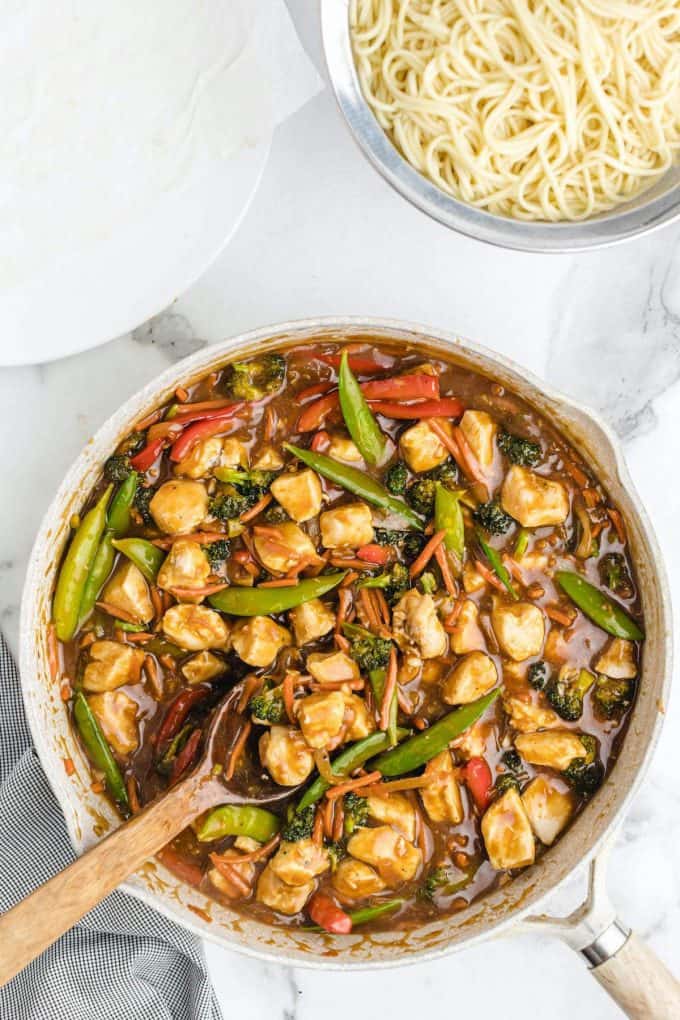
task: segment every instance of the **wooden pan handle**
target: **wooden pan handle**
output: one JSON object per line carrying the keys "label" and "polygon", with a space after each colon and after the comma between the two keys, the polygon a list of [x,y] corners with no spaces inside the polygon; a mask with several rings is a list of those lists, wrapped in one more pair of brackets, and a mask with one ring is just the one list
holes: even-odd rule
{"label": "wooden pan handle", "polygon": [[591,973],[631,1020],[678,1020],[680,1016],[680,984],[656,955],[633,933],[628,938],[620,950],[605,962],[593,968]]}
{"label": "wooden pan handle", "polygon": [[116,830],[63,871],[52,878],[0,918],[0,988],[75,924],[83,916],[189,824],[200,810],[197,806],[198,779],[192,775]]}

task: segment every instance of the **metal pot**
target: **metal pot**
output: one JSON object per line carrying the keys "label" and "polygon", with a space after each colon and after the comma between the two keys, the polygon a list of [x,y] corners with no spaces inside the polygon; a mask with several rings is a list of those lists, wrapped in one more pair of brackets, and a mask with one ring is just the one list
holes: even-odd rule
{"label": "metal pot", "polygon": [[[125,403],[100,429],[71,467],[41,525],[28,565],[21,612],[21,672],[25,705],[36,748],[62,808],[74,847],[80,853],[120,821],[104,797],[91,791],[88,766],[70,728],[57,685],[50,680],[45,638],[55,574],[68,533],[71,514],[78,511],[94,484],[103,463],[134,422],[171,397],[177,385],[200,378],[229,359],[315,338],[372,338],[405,342],[487,375],[520,394],[564,432],[596,472],[624,516],[643,601],[647,634],[640,691],[621,753],[609,779],[558,843],[518,878],[453,917],[441,919],[405,933],[357,934],[339,938],[268,926],[240,916],[181,882],[153,860],[122,887],[197,934],[234,950],[279,963],[328,968],[376,968],[434,959],[489,937],[512,932],[520,925],[545,925],[587,956],[603,981],[615,964],[631,980],[631,966],[621,967],[625,954],[649,954],[631,939],[607,900],[601,878],[603,851],[631,801],[647,767],[660,732],[671,679],[671,632],[670,601],[663,563],[649,522],[640,506],[615,436],[596,415],[549,388],[508,360],[454,334],[392,320],[342,317],[304,320],[260,329],[213,345],[175,365]],[[545,898],[588,862],[592,868],[589,902],[568,921],[538,919]],[[657,1002],[663,975],[669,988],[675,983],[658,961],[654,961]],[[76,764],[73,776],[66,776],[62,762],[67,756]],[[671,1012],[647,1012],[642,1017],[671,1017]],[[680,991],[672,1016],[680,1017]]]}

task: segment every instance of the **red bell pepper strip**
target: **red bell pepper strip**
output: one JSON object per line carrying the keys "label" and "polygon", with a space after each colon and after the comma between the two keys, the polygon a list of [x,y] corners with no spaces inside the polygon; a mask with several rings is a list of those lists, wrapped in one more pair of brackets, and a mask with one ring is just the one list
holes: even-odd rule
{"label": "red bell pepper strip", "polygon": [[220,412],[219,417],[197,422],[189,426],[170,448],[170,459],[174,462],[178,462],[185,458],[196,444],[201,441],[224,432],[227,428],[232,417],[242,405],[233,405],[229,410]]}
{"label": "red bell pepper strip", "polygon": [[149,470],[161,453],[166,445],[166,441],[164,437],[158,437],[149,442],[140,452],[130,459],[130,464],[134,470],[143,473]]}
{"label": "red bell pepper strip", "polygon": [[198,865],[192,863],[180,854],[172,847],[168,845],[158,852],[157,857],[166,868],[183,881],[192,886],[197,887],[201,884],[203,877],[203,873],[201,869]]}
{"label": "red bell pepper strip", "polygon": [[329,382],[324,382],[312,385],[302,390],[297,394],[295,399],[299,402],[305,401],[307,399],[315,396],[319,396],[327,393],[334,388],[334,384]]}
{"label": "red bell pepper strip", "polygon": [[460,418],[465,410],[462,404],[457,398],[443,398],[439,400],[426,400],[410,404],[382,401],[370,401],[369,405],[373,411],[389,418],[404,420],[413,419],[419,419],[431,417],[454,418]]}
{"label": "red bell pepper strip", "polygon": [[208,696],[209,689],[204,687],[199,687],[188,690],[183,690],[176,696],[170,704],[155,739],[156,746],[160,749],[177,733],[192,708]]}
{"label": "red bell pepper strip", "polygon": [[307,911],[311,919],[322,929],[332,934],[349,934],[352,929],[352,918],[343,910],[328,896],[320,892],[316,892],[309,901]]}
{"label": "red bell pepper strip", "polygon": [[391,550],[387,547],[372,543],[358,549],[356,554],[358,558],[367,562],[381,565],[385,565],[389,561],[391,554]]}
{"label": "red bell pepper strip", "polygon": [[[389,369],[394,365],[394,358],[384,355],[348,353],[349,368],[356,373],[367,373]],[[335,368],[339,367],[342,354],[322,354],[320,355],[315,355],[315,359]]]}
{"label": "red bell pepper strip", "polygon": [[478,757],[472,757],[462,769],[462,777],[468,788],[478,810],[484,812],[492,799],[493,783],[491,771],[485,759]]}
{"label": "red bell pepper strip", "polygon": [[[420,400],[439,400],[439,378],[422,373],[368,381],[359,385],[367,400],[393,400],[397,401]],[[324,396],[305,407],[298,420],[297,429],[302,432],[316,429],[333,410],[339,407],[339,394],[335,391]]]}
{"label": "red bell pepper strip", "polygon": [[202,734],[200,728],[196,728],[192,732],[183,748],[175,758],[170,778],[170,785],[172,786],[178,781],[193,762],[199,747]]}
{"label": "red bell pepper strip", "polygon": [[186,409],[178,411],[171,420],[173,424],[187,424],[199,421],[208,421],[225,417],[230,417],[238,411],[244,406],[244,402],[225,401],[221,406],[216,408],[192,409],[192,405],[185,405]]}

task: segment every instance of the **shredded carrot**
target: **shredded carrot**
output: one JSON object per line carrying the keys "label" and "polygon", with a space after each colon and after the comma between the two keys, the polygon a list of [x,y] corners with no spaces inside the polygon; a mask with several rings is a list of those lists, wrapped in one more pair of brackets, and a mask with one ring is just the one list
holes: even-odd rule
{"label": "shredded carrot", "polygon": [[452,430],[455,440],[458,444],[461,453],[463,470],[468,472],[470,479],[475,481],[486,487],[486,479],[483,471],[462,429],[458,426],[454,426]]}
{"label": "shredded carrot", "polygon": [[381,730],[386,731],[389,726],[389,721],[390,709],[397,684],[397,657],[394,645],[391,645],[390,654],[383,691],[380,709],[378,726]]}
{"label": "shredded carrot", "polygon": [[414,777],[406,778],[384,783],[379,783],[364,790],[363,796],[368,796],[372,794],[388,795],[395,792],[424,788],[432,784],[438,777],[434,774],[429,773]]}
{"label": "shredded carrot", "polygon": [[162,686],[159,679],[156,667],[156,662],[152,655],[147,653],[144,658],[143,663],[143,672],[157,700],[161,698],[163,693]]}
{"label": "shredded carrot", "polygon": [[97,608],[101,610],[109,615],[133,624],[139,624],[139,619],[132,614],[105,601],[97,601],[95,604]]}
{"label": "shredded carrot", "polygon": [[189,398],[189,394],[186,389],[182,387],[178,387],[175,391],[175,396],[177,401],[181,403],[185,403]]}
{"label": "shredded carrot", "polygon": [[607,507],[607,513],[614,526],[618,539],[622,545],[626,545],[626,532],[622,517],[619,511],[613,508]]}
{"label": "shredded carrot", "polygon": [[338,612],[336,617],[335,634],[341,634],[342,626],[346,619],[347,613],[352,601],[351,593],[346,589],[341,589],[338,594]]}
{"label": "shredded carrot", "polygon": [[340,585],[340,589],[344,589],[350,586],[357,580],[360,575],[355,571],[350,571],[343,580]]}
{"label": "shredded carrot", "polygon": [[293,587],[297,586],[300,583],[298,578],[283,577],[274,579],[259,583],[256,587],[261,588],[270,588]]}
{"label": "shredded carrot", "polygon": [[416,844],[420,850],[425,861],[428,856],[427,852],[428,848],[427,843],[427,830],[421,810],[416,798],[414,798],[413,804],[416,818]]}
{"label": "shredded carrot", "polygon": [[227,780],[233,778],[237,762],[243,751],[248,737],[252,728],[252,724],[249,719],[242,728],[234,744],[226,767],[224,773],[224,778]]}
{"label": "shredded carrot", "polygon": [[369,565],[365,562],[357,558],[346,558],[331,556],[329,560],[331,565],[341,568],[352,569],[365,572],[368,568]]}
{"label": "shredded carrot", "polygon": [[168,654],[162,654],[158,657],[160,662],[167,670],[171,671],[176,669],[176,662],[172,656]]}
{"label": "shredded carrot", "polygon": [[373,602],[370,596],[370,589],[362,588],[359,593],[359,600],[367,618],[369,627],[372,631],[377,632],[381,625]]}
{"label": "shredded carrot", "polygon": [[344,831],[344,808],[342,800],[333,802],[335,806],[333,828],[331,837],[334,842],[338,842],[342,839]]}
{"label": "shredded carrot", "polygon": [[558,607],[549,605],[544,607],[544,611],[549,618],[555,622],[567,627],[572,625],[574,618],[573,614],[568,611],[562,610]]}
{"label": "shredded carrot", "polygon": [[377,770],[333,787],[326,791],[326,797],[330,799],[335,799],[342,796],[346,793],[359,788],[373,784],[382,778],[382,774]]}
{"label": "shredded carrot", "polygon": [[419,555],[413,562],[409,570],[409,575],[412,580],[419,575],[427,565],[437,549],[445,539],[446,535],[446,530],[442,529],[435,534],[427,543]]}
{"label": "shredded carrot", "polygon": [[105,787],[105,783],[100,780],[97,780],[91,784],[90,788],[93,793],[100,793],[104,792]]}
{"label": "shredded carrot", "polygon": [[475,560],[475,568],[485,580],[485,581],[500,591],[505,591],[504,586],[500,580],[486,565],[479,560]]}
{"label": "shredded carrot", "polygon": [[92,631],[89,631],[81,638],[78,644],[79,650],[84,650],[97,640],[96,632]]}
{"label": "shredded carrot", "polygon": [[428,522],[423,531],[424,535],[431,536],[434,532],[434,521]]}
{"label": "shredded carrot", "polygon": [[439,545],[435,550],[435,557],[440,568],[443,580],[448,593],[455,598],[458,594],[458,587],[452,575],[448,557],[444,545]]}
{"label": "shredded carrot", "polygon": [[397,684],[397,697],[400,710],[406,715],[411,716],[414,710],[413,706],[403,690]]}
{"label": "shredded carrot", "polygon": [[292,672],[287,672],[284,677],[282,685],[282,696],[287,715],[291,723],[295,723],[294,700],[294,683],[295,677]]}
{"label": "shredded carrot", "polygon": [[322,810],[317,809],[315,814],[312,835],[312,840],[315,845],[319,846],[322,844],[323,836],[323,827],[324,819]]}
{"label": "shredded carrot", "polygon": [[163,604],[161,594],[156,586],[152,585],[150,589],[150,594],[154,615],[154,619],[160,618],[163,614]]}
{"label": "shredded carrot", "polygon": [[598,491],[594,488],[587,487],[582,490],[582,496],[585,503],[590,509],[598,505],[601,501],[601,497]]}
{"label": "shredded carrot", "polygon": [[59,647],[56,635],[56,630],[54,624],[50,623],[47,628],[47,650],[49,669],[51,678],[54,682],[58,676],[60,671],[59,658]]}
{"label": "shredded carrot", "polygon": [[246,549],[239,549],[233,553],[232,558],[236,563],[242,564],[246,563],[252,560],[250,552]]}
{"label": "shredded carrot", "polygon": [[380,617],[386,628],[389,628],[390,624],[390,610],[384,595],[380,589],[373,589],[373,593],[377,610]]}
{"label": "shredded carrot", "polygon": [[563,458],[563,466],[565,470],[581,489],[587,487],[589,482],[588,476],[575,464],[570,460],[566,458]]}
{"label": "shredded carrot", "polygon": [[274,410],[270,404],[266,409],[264,419],[264,427],[263,431],[264,439],[268,441],[272,439],[276,431],[277,418]]}
{"label": "shredded carrot", "polygon": [[459,616],[462,610],[465,599],[460,597],[455,603],[451,611],[445,619],[444,623],[445,627],[454,627]]}
{"label": "shredded carrot", "polygon": [[322,809],[324,834],[328,840],[332,838],[334,823],[334,801],[326,799]]}
{"label": "shredded carrot", "polygon": [[427,720],[423,718],[417,717],[412,720],[412,723],[415,729],[421,731],[428,728],[428,724]]}
{"label": "shredded carrot", "polygon": [[236,713],[241,714],[245,711],[250,700],[256,691],[261,685],[263,681],[261,677],[255,674],[252,674],[244,680],[242,692],[236,708]]}
{"label": "shredded carrot", "polygon": [[255,505],[245,512],[240,515],[239,519],[241,523],[245,523],[256,517],[260,513],[272,502],[273,497],[270,493],[266,493]]}
{"label": "shredded carrot", "polygon": [[335,637],[335,642],[340,650],[349,653],[350,647],[350,642],[344,635],[336,633],[334,637]]}
{"label": "shredded carrot", "polygon": [[511,576],[521,584],[525,583],[524,577],[521,569],[519,565],[508,553],[504,552],[502,555],[502,561]]}
{"label": "shredded carrot", "polygon": [[310,444],[310,449],[315,452],[316,452],[326,447],[330,441],[330,436],[326,430],[323,430],[316,432]]}
{"label": "shredded carrot", "polygon": [[69,757],[63,759],[64,766],[67,776],[72,776],[75,772],[75,766],[72,759]]}
{"label": "shredded carrot", "polygon": [[461,452],[458,444],[443,428],[438,420],[434,418],[427,418],[426,422],[431,431],[435,434],[442,444],[451,454],[458,463],[461,459]]}
{"label": "shredded carrot", "polygon": [[60,687],[60,697],[63,702],[68,702],[71,698],[73,692],[72,691],[71,681],[66,677],[62,679]]}
{"label": "shredded carrot", "polygon": [[163,407],[152,412],[137,423],[136,428],[137,431],[144,431],[163,417],[164,412]]}
{"label": "shredded carrot", "polygon": [[220,855],[216,853],[211,853],[210,858],[211,862],[223,877],[233,885],[242,896],[247,896],[250,892],[250,886],[244,878],[239,874],[237,868],[233,866],[241,862],[239,858],[224,858]]}
{"label": "shredded carrot", "polygon": [[131,810],[132,814],[138,814],[141,809],[138,792],[137,782],[135,776],[130,776],[127,780],[126,787]]}
{"label": "shredded carrot", "polygon": [[127,632],[116,630],[116,636],[117,640],[135,644],[143,644],[152,639],[153,635],[151,632]]}

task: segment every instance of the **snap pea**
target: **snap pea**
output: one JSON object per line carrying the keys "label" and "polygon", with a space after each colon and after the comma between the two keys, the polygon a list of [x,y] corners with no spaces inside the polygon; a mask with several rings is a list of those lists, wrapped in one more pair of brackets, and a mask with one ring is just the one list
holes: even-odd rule
{"label": "snap pea", "polygon": [[281,823],[277,816],[262,808],[246,805],[223,805],[212,810],[206,815],[196,833],[199,842],[210,842],[229,836],[247,836],[261,843],[267,843],[279,830]]}
{"label": "snap pea", "polygon": [[138,567],[146,579],[152,583],[155,582],[160,567],[165,558],[165,552],[150,542],[140,537],[130,537],[132,538],[116,539],[112,541],[113,548],[119,551]]}
{"label": "snap pea", "polygon": [[[393,912],[402,906],[405,901],[399,897],[376,905],[359,909],[348,913],[352,923],[352,930],[358,926],[372,921],[386,914]],[[317,925],[311,926],[312,925],[303,927],[303,931],[320,932],[326,930]]]}
{"label": "snap pea", "polygon": [[74,696],[73,707],[74,719],[83,743],[94,765],[104,773],[106,784],[111,795],[122,808],[129,812],[129,802],[126,787],[119,767],[83,692],[78,690]]}
{"label": "snap pea", "polygon": [[113,539],[126,532],[130,524],[130,511],[137,487],[138,477],[137,472],[132,472],[119,488],[112,500],[107,516],[106,530],[101,540],[85,585],[79,611],[79,627],[92,611],[97,598],[112,569],[115,553],[112,544]]}
{"label": "snap pea", "polygon": [[511,577],[504,565],[498,552],[485,541],[479,530],[476,531],[477,538],[481,547],[493,570],[513,599],[518,600],[519,596],[512,583]]}
{"label": "snap pea", "polygon": [[521,559],[526,552],[529,540],[529,532],[525,529],[521,529],[518,533],[514,548],[514,555],[516,559]]}
{"label": "snap pea", "polygon": [[347,351],[344,350],[341,357],[338,379],[339,399],[344,420],[352,439],[366,462],[373,465],[378,464],[384,456],[386,441],[349,365]]}
{"label": "snap pea", "polygon": [[256,616],[280,613],[323,595],[337,586],[346,575],[346,571],[333,574],[304,579],[297,584],[289,587],[271,588],[249,588],[233,586],[226,588],[207,599],[212,607],[228,615],[243,616]]}
{"label": "snap pea", "polygon": [[[386,670],[381,668],[369,671],[369,680],[371,684],[377,704],[381,706],[386,678]],[[395,688],[390,706],[387,733],[391,747],[397,743],[397,725],[398,707],[397,690]]]}
{"label": "snap pea", "polygon": [[427,729],[413,736],[402,744],[370,762],[370,768],[379,770],[385,776],[392,777],[413,771],[426,763],[446,748],[450,742],[459,736],[479,719],[500,693],[501,689],[497,688],[476,701],[453,710]]}
{"label": "snap pea", "polygon": [[[391,745],[390,739],[386,733],[376,732],[351,745],[335,757],[331,765],[331,772],[339,777],[346,776],[376,754],[388,749]],[[303,795],[296,807],[296,813],[319,801],[329,787],[329,783],[319,775]],[[408,735],[409,731],[401,728],[397,730],[397,740],[402,740]]]}
{"label": "snap pea", "polygon": [[461,492],[448,489],[440,483],[437,483],[435,489],[434,530],[438,532],[443,530],[446,532],[444,542],[446,548],[453,552],[462,560],[465,547],[464,521],[460,503]]}
{"label": "snap pea", "polygon": [[404,501],[392,495],[379,483],[364,472],[317,452],[301,448],[292,444],[284,443],[284,447],[301,461],[321,475],[370,503],[399,515],[410,523],[414,529],[423,530],[423,524],[421,520]]}
{"label": "snap pea", "polygon": [[68,641],[73,637],[77,629],[83,595],[89,574],[94,562],[101,537],[106,525],[106,509],[113,486],[110,485],[93,508],[83,518],[75,534],[64,559],[58,578],[53,604],[53,618],[57,637],[62,641]]}
{"label": "snap pea", "polygon": [[626,613],[622,607],[580,575],[569,571],[557,571],[554,579],[577,607],[599,627],[615,637],[633,640],[644,640],[644,634],[636,622]]}

